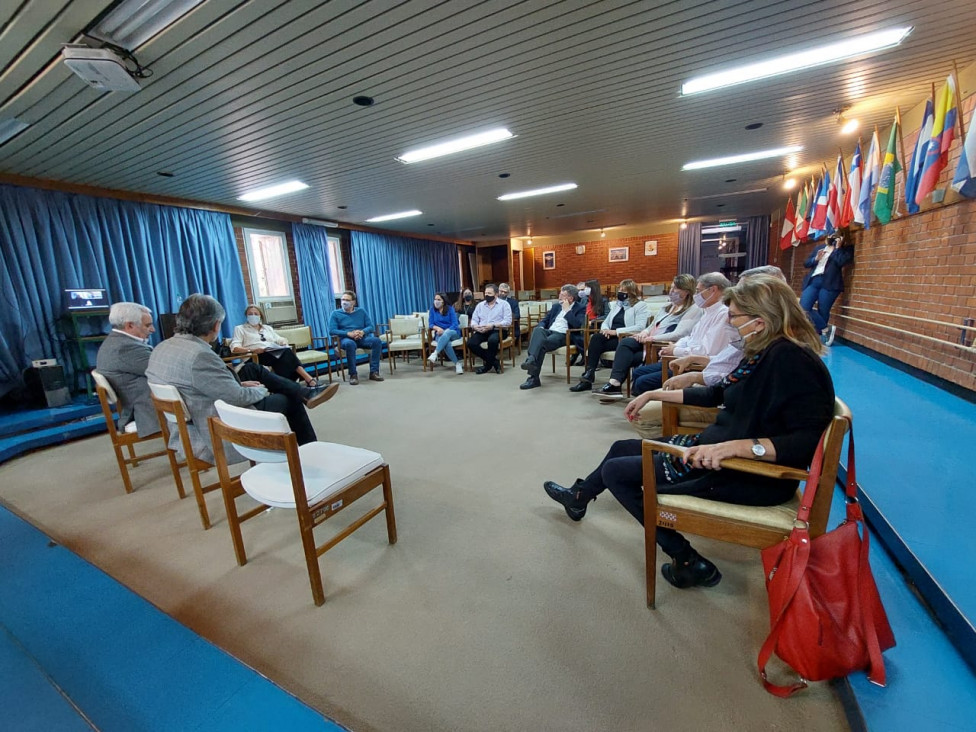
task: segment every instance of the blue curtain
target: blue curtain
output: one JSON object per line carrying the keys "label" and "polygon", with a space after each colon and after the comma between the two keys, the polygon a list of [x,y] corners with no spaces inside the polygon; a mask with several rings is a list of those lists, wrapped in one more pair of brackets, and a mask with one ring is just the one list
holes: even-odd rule
{"label": "blue curtain", "polygon": [[3,288],[3,304],[0,308],[0,396],[22,382],[22,372],[33,359],[57,357],[72,377],[76,347],[64,338],[62,292],[66,288],[106,288],[111,302],[129,300],[144,304],[155,312],[175,312],[185,295],[199,291],[216,297],[229,313],[223,329],[228,337],[247,304],[239,255],[228,214],[93,197],[0,184],[0,282]]}
{"label": "blue curtain", "polygon": [[354,271],[359,305],[368,311],[376,324],[387,322],[392,315],[429,310],[435,291],[456,291],[460,289],[458,250],[455,244],[380,234],[352,231],[351,236]]}
{"label": "blue curtain", "polygon": [[691,274],[697,277],[701,275],[701,223],[687,223],[686,228],[679,231],[678,269],[679,273]]}
{"label": "blue curtain", "polygon": [[[298,270],[300,294],[304,323],[309,326],[314,336],[328,336],[328,320],[334,308],[334,294],[329,273],[328,254],[328,243],[326,230],[318,226],[295,223],[292,230]],[[324,345],[320,343],[316,345],[320,348]]]}

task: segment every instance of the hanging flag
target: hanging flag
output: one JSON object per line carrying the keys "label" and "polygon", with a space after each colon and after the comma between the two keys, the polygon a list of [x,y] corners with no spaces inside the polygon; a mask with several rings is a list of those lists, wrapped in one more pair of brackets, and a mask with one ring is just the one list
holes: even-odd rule
{"label": "hanging flag", "polygon": [[936,98],[932,131],[914,201],[920,205],[923,199],[935,189],[941,172],[948,162],[948,154],[954,135],[958,111],[957,106],[955,84],[950,74]]}
{"label": "hanging flag", "polygon": [[861,144],[859,139],[853,157],[848,177],[847,189],[845,193],[840,215],[839,228],[846,228],[854,221],[855,209],[859,197],[862,165]]}
{"label": "hanging flag", "polygon": [[976,125],[973,121],[976,117],[974,113],[961,152],[958,166],[953,179],[952,188],[960,194],[969,198],[976,198]]}
{"label": "hanging flag", "polygon": [[880,156],[878,134],[877,128],[874,129],[868,155],[864,163],[857,207],[855,211],[854,220],[863,225],[865,229],[870,229],[871,213],[871,198],[880,177]]}
{"label": "hanging flag", "polygon": [[874,214],[882,224],[887,224],[891,220],[894,202],[895,176],[902,169],[898,160],[896,147],[901,123],[899,112],[896,108],[896,115],[892,125],[887,148],[885,154],[874,203]]}
{"label": "hanging flag", "polygon": [[795,210],[793,204],[792,197],[788,199],[781,232],[780,245],[781,249],[785,250],[791,248],[795,226]]}
{"label": "hanging flag", "polygon": [[811,229],[821,232],[826,230],[826,223],[828,196],[828,191],[830,184],[830,179],[828,171],[824,170],[818,190],[816,200],[816,207],[811,222]]}
{"label": "hanging flag", "polygon": [[915,200],[928,147],[930,143],[934,120],[933,102],[930,98],[926,103],[925,111],[914,149],[910,165],[906,171],[905,186],[905,197],[908,213],[915,213],[919,211],[919,205]]}
{"label": "hanging flag", "polygon": [[839,153],[834,175],[828,190],[827,203],[826,225],[825,229],[828,234],[834,233],[839,227],[839,209],[843,194],[843,158]]}
{"label": "hanging flag", "polygon": [[808,226],[807,216],[808,208],[808,183],[805,182],[798,196],[798,202],[796,210],[796,221],[795,232],[798,240],[802,241],[807,238]]}

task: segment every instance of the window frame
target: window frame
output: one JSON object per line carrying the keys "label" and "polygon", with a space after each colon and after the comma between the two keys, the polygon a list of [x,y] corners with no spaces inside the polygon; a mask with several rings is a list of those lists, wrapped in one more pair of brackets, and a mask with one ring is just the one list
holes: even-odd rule
{"label": "window frame", "polygon": [[337,301],[340,299],[342,292],[351,289],[346,286],[344,263],[342,253],[341,240],[339,236],[327,234],[327,258],[329,266],[330,285],[332,286],[334,296]]}
{"label": "window frame", "polygon": [[[242,231],[244,242],[244,249],[249,271],[251,295],[254,303],[287,303],[296,304],[292,272],[292,267],[286,235],[282,231],[244,227]],[[279,240],[285,267],[285,280],[288,290],[288,295],[272,296],[261,296],[258,284],[260,280],[255,269],[253,258],[251,235],[273,237]]]}

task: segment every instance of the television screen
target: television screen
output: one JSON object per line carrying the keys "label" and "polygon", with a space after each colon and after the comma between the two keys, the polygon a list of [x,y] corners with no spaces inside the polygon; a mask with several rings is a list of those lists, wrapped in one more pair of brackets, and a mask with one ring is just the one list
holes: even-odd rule
{"label": "television screen", "polygon": [[64,302],[65,310],[70,311],[105,309],[109,308],[109,303],[106,290],[102,289],[66,289],[64,292]]}

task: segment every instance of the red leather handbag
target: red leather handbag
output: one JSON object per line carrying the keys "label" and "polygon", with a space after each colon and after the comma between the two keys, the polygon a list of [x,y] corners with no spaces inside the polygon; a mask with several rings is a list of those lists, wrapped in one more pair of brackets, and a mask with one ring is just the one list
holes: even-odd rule
{"label": "red leather handbag", "polygon": [[[786,697],[807,686],[807,680],[817,681],[845,676],[854,671],[867,670],[869,680],[884,687],[886,680],[882,652],[896,644],[869,565],[869,535],[857,500],[853,432],[851,428],[848,444],[847,497],[846,518],[838,528],[811,541],[807,524],[821,473],[823,460],[823,438],[814,458],[793,529],[787,540],[761,551],[769,600],[771,630],[759,653],[758,666],[765,688],[774,695]],[[767,679],[766,666],[773,651],[802,677],[795,683],[785,686],[774,684]]]}

